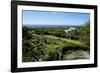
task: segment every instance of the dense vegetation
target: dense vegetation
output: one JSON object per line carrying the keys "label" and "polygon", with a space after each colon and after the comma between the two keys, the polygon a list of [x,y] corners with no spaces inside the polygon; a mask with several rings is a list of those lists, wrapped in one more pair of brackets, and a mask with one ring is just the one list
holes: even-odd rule
{"label": "dense vegetation", "polygon": [[[89,53],[90,49],[90,25],[89,20],[88,22],[83,25],[85,26],[77,27],[75,30],[71,31],[70,31],[67,33],[64,31],[70,29],[66,27],[60,28],[31,28],[23,27],[23,42],[22,57],[22,61],[24,62],[28,62],[43,61],[47,61],[62,60],[67,60],[67,58],[65,58],[65,54],[66,56],[69,52],[70,50],[70,53],[77,50],[81,50],[85,51]],[[80,58],[73,58],[76,59],[82,59]]]}

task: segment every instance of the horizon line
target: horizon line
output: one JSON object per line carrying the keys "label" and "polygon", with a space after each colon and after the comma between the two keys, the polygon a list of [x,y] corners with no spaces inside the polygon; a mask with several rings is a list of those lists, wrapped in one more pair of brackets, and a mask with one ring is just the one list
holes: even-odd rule
{"label": "horizon line", "polygon": [[80,26],[81,25],[85,25],[83,24],[21,24],[24,25],[76,25]]}

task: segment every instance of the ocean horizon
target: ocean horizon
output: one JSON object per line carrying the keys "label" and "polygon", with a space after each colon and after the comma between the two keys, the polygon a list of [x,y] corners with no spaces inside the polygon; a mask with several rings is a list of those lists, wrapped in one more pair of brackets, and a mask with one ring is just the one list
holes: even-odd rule
{"label": "ocean horizon", "polygon": [[26,24],[22,25],[23,27],[32,28],[54,28],[61,27],[59,28],[69,27],[67,28],[74,27],[79,27],[83,25],[64,25],[62,24],[63,25],[59,24],[61,25],[54,24],[50,24],[52,25],[48,24],[47,25],[45,24],[35,24],[33,25],[29,24]]}

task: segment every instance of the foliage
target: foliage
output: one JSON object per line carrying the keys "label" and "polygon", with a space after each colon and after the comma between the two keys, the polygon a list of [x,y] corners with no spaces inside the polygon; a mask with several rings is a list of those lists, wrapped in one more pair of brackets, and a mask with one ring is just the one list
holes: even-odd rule
{"label": "foliage", "polygon": [[[77,50],[81,50],[88,51],[89,53],[90,49],[90,45],[89,47],[90,41],[90,25],[89,20],[88,22],[83,25],[85,26],[79,27],[74,31],[72,31],[68,33],[67,33],[63,30],[70,29],[66,27],[67,28],[31,28],[23,27],[23,42],[22,57],[22,61],[24,62],[28,62],[43,61],[51,61],[60,60],[64,60],[64,58],[63,58],[70,49],[72,51]],[[75,39],[76,36],[78,39]],[[77,37],[78,35],[79,37]]]}

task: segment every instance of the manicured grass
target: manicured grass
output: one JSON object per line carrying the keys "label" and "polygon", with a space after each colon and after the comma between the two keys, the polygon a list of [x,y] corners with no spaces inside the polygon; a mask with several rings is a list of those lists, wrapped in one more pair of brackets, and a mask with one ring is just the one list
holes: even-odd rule
{"label": "manicured grass", "polygon": [[63,38],[58,37],[50,35],[43,35],[46,37],[53,39],[59,39],[63,41],[70,42],[68,43],[80,44],[80,41],[76,40],[74,40]]}

